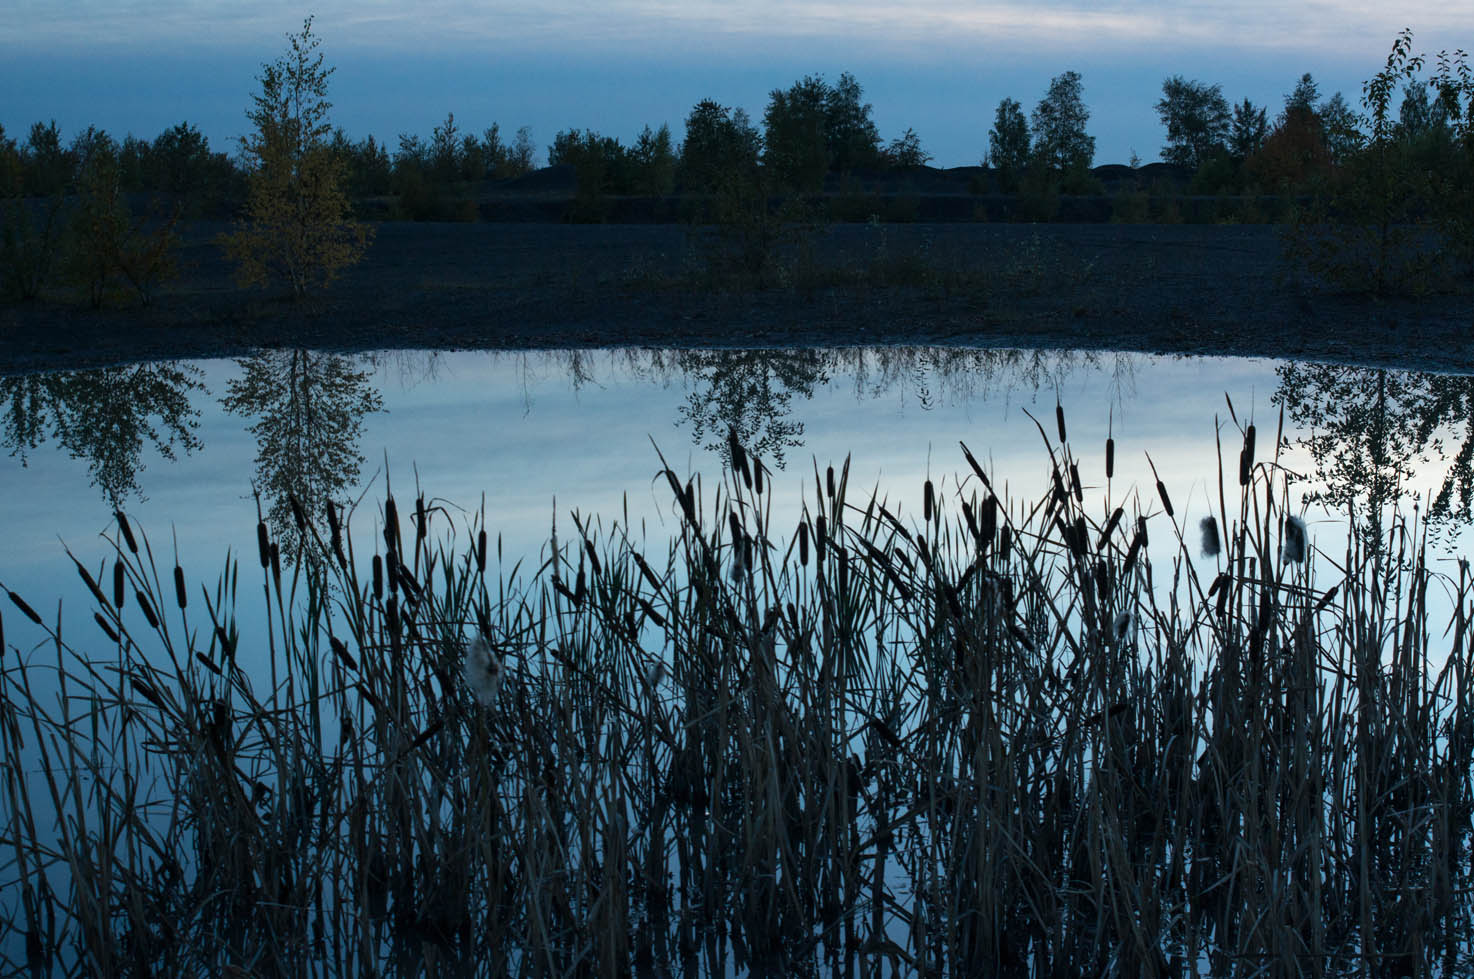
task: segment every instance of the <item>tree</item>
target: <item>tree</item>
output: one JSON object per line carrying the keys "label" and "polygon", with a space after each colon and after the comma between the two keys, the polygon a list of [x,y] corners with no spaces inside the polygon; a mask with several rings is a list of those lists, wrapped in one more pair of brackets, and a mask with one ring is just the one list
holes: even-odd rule
{"label": "tree", "polygon": [[669,194],[674,188],[677,159],[668,125],[662,124],[659,130],[652,131],[648,124],[644,127],[631,151],[631,156],[635,171],[636,189],[640,193],[653,196]]}
{"label": "tree", "polygon": [[523,126],[518,129],[507,157],[507,171],[506,176],[513,177],[525,175],[534,169],[536,149],[533,139],[531,126]]}
{"label": "tree", "polygon": [[880,162],[878,130],[871,118],[872,105],[862,102],[862,88],[853,75],[847,72],[841,74],[837,83],[828,89],[825,99],[825,141],[830,160],[830,168],[841,173],[873,167]]}
{"label": "tree", "polygon": [[883,159],[887,166],[897,168],[925,166],[932,158],[924,149],[918,136],[909,126],[901,136],[893,139],[883,152]]}
{"label": "tree", "polygon": [[1175,75],[1163,81],[1163,98],[1155,105],[1158,114],[1167,131],[1167,143],[1161,154],[1164,161],[1196,170],[1215,155],[1224,152],[1231,127],[1230,109],[1219,84],[1209,85]]}
{"label": "tree", "polygon": [[1303,74],[1292,92],[1285,97],[1285,110],[1287,114],[1296,110],[1313,111],[1319,98],[1319,87],[1309,72]]}
{"label": "tree", "polygon": [[1337,164],[1345,163],[1360,147],[1364,140],[1359,128],[1357,115],[1347,103],[1340,92],[1336,92],[1332,97],[1321,104],[1316,112],[1321,120],[1327,148],[1331,161]]}
{"label": "tree", "polygon": [[819,76],[807,76],[786,91],[774,89],[764,113],[765,135],[765,163],[783,184],[800,191],[821,190],[826,173],[833,171],[842,173],[878,166],[882,161],[879,135],[871,116],[872,106],[862,101],[862,89],[855,77],[846,71],[832,87]]}
{"label": "tree", "polygon": [[829,92],[827,84],[819,76],[807,76],[786,90],[773,89],[764,112],[764,164],[779,182],[795,190],[814,191],[820,190],[831,163],[826,137],[826,108]]}
{"label": "tree", "polygon": [[372,235],[367,225],[349,220],[350,204],[343,190],[344,160],[330,145],[328,82],[334,69],[325,67],[310,15],[299,34],[288,34],[289,53],[264,67],[258,79],[261,89],[247,115],[255,130],[242,139],[242,153],[248,170],[246,218],[225,241],[227,252],[238,264],[238,277],[247,284],[265,284],[274,279],[286,280],[296,298],[331,280],[340,270],[361,258]]}
{"label": "tree", "polygon": [[714,192],[725,182],[735,179],[745,179],[755,171],[762,148],[761,138],[743,109],[729,109],[711,100],[703,100],[694,107],[685,122],[686,137],[681,149],[679,169],[680,184],[688,191]]}
{"label": "tree", "polygon": [[1082,171],[1089,168],[1093,159],[1095,144],[1094,138],[1086,134],[1085,127],[1090,115],[1083,101],[1083,86],[1078,72],[1069,71],[1053,78],[1046,96],[1039,102],[1032,115],[1032,124],[1035,156],[1048,168],[1061,172]]}
{"label": "tree", "polygon": [[1021,109],[1020,103],[1010,98],[1004,98],[997,107],[994,126],[989,130],[989,148],[986,161],[998,171],[1005,190],[1011,191],[1017,188],[1018,180],[1028,163],[1031,155],[1031,137],[1028,123]]}
{"label": "tree", "polygon": [[1255,108],[1250,99],[1246,98],[1234,107],[1230,138],[1230,147],[1233,157],[1240,162],[1260,151],[1268,134],[1268,127],[1265,108]]}

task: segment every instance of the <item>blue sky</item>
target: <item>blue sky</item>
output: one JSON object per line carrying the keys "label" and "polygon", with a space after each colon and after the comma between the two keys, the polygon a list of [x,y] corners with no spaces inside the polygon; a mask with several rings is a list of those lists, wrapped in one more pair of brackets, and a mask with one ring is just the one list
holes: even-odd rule
{"label": "blue sky", "polygon": [[[770,90],[809,74],[855,73],[885,139],[912,126],[940,166],[977,163],[999,99],[1012,96],[1031,110],[1054,75],[1073,68],[1083,76],[1099,163],[1157,159],[1164,134],[1153,110],[1163,78],[1174,73],[1221,84],[1231,101],[1247,97],[1276,111],[1301,72],[1312,71],[1326,96],[1339,89],[1355,104],[1362,80],[1379,68],[1398,29],[1412,26],[1418,51],[1474,47],[1474,5],[1411,0],[1392,13],[1379,3],[1281,2],[973,2],[950,0],[908,4],[829,0],[554,0],[540,4],[441,0],[328,0],[315,5],[316,30],[333,65],[333,120],[356,138],[428,131],[452,111],[462,129],[531,127],[540,148],[564,127],[592,128],[627,141],[645,124],[669,123],[679,140],[686,112],[702,97],[745,108],[758,120]],[[0,124],[19,137],[34,120],[55,118],[68,138],[87,123],[149,137],[183,119],[197,125],[218,149],[233,149],[260,63],[275,57],[307,11],[294,3],[209,0],[10,0],[0,33]]]}

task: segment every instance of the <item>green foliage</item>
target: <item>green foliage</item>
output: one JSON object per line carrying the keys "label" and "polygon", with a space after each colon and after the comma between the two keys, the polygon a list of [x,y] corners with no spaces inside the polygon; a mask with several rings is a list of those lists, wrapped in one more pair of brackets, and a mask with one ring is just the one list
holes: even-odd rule
{"label": "green foliage", "polygon": [[682,146],[679,167],[679,184],[687,192],[712,193],[733,180],[748,180],[755,173],[762,148],[762,139],[742,109],[728,109],[711,100],[703,100],[694,107],[685,122],[686,136]]}
{"label": "green foliage", "polygon": [[66,277],[85,291],[93,309],[101,306],[116,267],[115,257],[131,223],[126,205],[120,198],[116,145],[108,135],[89,126],[74,142],[71,152],[77,161],[76,206],[70,217],[63,267]]}
{"label": "green foliage", "polygon": [[33,196],[48,196],[64,192],[70,183],[73,175],[73,158],[62,146],[60,131],[53,119],[48,125],[37,122],[32,125],[22,156],[24,193]]}
{"label": "green foliage", "polygon": [[629,193],[634,167],[629,151],[614,138],[601,136],[592,130],[568,130],[557,134],[548,151],[549,166],[570,165],[576,175],[576,197],[569,210],[568,219],[576,223],[600,223],[608,217],[609,207],[608,195],[612,193]]}
{"label": "green foliage", "polygon": [[1049,89],[1032,114],[1033,156],[1047,168],[1059,172],[1088,170],[1093,160],[1095,140],[1085,132],[1090,113],[1083,102],[1083,86],[1079,72],[1069,71],[1052,79]]}
{"label": "green foliage", "polygon": [[330,142],[328,83],[333,69],[325,67],[319,39],[312,32],[312,17],[305,19],[301,33],[288,35],[289,53],[264,66],[258,80],[262,88],[248,114],[255,130],[242,139],[242,155],[248,168],[248,195],[245,220],[224,241],[227,253],[237,264],[237,276],[243,283],[262,285],[277,279],[288,283],[294,298],[330,281],[340,270],[360,260],[372,235],[368,226],[349,220],[350,206],[343,189],[345,162]]}
{"label": "green foliage", "polygon": [[997,170],[1004,190],[1008,192],[1015,191],[1032,155],[1031,138],[1028,122],[1022,111],[1020,103],[1010,98],[1003,98],[997,107],[994,125],[989,131],[989,148],[986,162]]}
{"label": "green foliage", "polygon": [[1230,151],[1234,160],[1240,164],[1258,152],[1263,146],[1269,131],[1265,108],[1254,106],[1250,99],[1246,98],[1234,107],[1229,138]]}
{"label": "green foliage", "polygon": [[919,135],[908,127],[902,135],[892,140],[884,150],[882,156],[884,164],[891,168],[904,168],[925,166],[933,157],[923,149]]}
{"label": "green foliage", "polygon": [[21,197],[12,197],[0,202],[0,295],[11,300],[30,300],[38,296],[50,277],[62,234],[62,224],[59,219],[63,198],[58,194],[37,205]]}
{"label": "green foliage", "polygon": [[806,76],[787,90],[773,89],[764,113],[764,163],[784,188],[809,193],[822,189],[825,176],[831,172],[843,173],[878,167],[883,163],[878,132],[871,118],[871,105],[862,102],[862,88],[852,75],[844,72],[832,87],[819,76]]}
{"label": "green foliage", "polygon": [[678,161],[668,125],[662,124],[659,130],[652,131],[648,125],[644,127],[630,153],[634,169],[635,190],[639,193],[651,196],[665,196],[674,190]]}
{"label": "green foliage", "polygon": [[1156,105],[1156,110],[1167,131],[1167,142],[1161,153],[1163,161],[1196,170],[1209,160],[1225,150],[1231,127],[1230,109],[1219,84],[1210,85],[1173,76],[1163,82],[1163,97]]}
{"label": "green foliage", "polygon": [[[1287,235],[1287,258],[1314,282],[1345,291],[1392,292],[1421,292],[1431,287],[1444,266],[1443,257],[1429,238],[1425,217],[1444,205],[1426,173],[1416,171],[1398,138],[1398,126],[1391,117],[1392,95],[1421,70],[1424,58],[1411,54],[1412,32],[1404,30],[1395,41],[1383,69],[1364,84],[1362,98],[1368,130],[1366,147],[1350,156],[1297,218]],[[1298,104],[1291,110],[1298,119],[1315,118]]]}

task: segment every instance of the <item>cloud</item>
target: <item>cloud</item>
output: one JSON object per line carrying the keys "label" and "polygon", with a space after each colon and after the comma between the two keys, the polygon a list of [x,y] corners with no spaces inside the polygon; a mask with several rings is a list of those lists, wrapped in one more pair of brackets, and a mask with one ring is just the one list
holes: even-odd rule
{"label": "cloud", "polygon": [[[939,0],[901,5],[889,0],[797,0],[559,0],[535,5],[507,0],[430,0],[412,5],[400,0],[328,0],[317,5],[319,31],[333,45],[400,48],[417,43],[432,49],[493,45],[575,50],[613,45],[678,54],[683,47],[757,49],[764,45],[800,42],[859,46],[872,56],[891,50],[903,57],[925,49],[974,50],[981,54],[1173,47],[1350,54],[1384,49],[1398,30],[1410,24],[1435,47],[1465,45],[1474,28],[1474,7],[1418,0],[1397,7],[1312,0],[1290,3],[1249,0],[1233,4],[1195,0],[1175,3],[1123,2],[1106,3]],[[236,43],[255,44],[296,28],[303,10],[296,2],[221,3],[216,0],[11,0],[19,5],[0,27],[0,44],[61,46]]]}

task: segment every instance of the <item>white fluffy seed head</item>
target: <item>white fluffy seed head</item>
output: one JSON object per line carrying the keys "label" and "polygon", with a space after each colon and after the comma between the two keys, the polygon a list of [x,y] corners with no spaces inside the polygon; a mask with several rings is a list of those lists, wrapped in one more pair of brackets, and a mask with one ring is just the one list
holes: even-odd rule
{"label": "white fluffy seed head", "polygon": [[464,664],[464,675],[465,681],[480,704],[487,707],[495,700],[502,680],[503,664],[481,635],[477,634],[467,645]]}
{"label": "white fluffy seed head", "polygon": [[1218,556],[1221,549],[1217,519],[1211,515],[1205,517],[1200,521],[1201,545],[1202,556],[1210,558]]}
{"label": "white fluffy seed head", "polygon": [[1131,638],[1135,628],[1135,616],[1129,611],[1122,611],[1116,615],[1113,624],[1113,633],[1115,641],[1118,645],[1124,644]]}
{"label": "white fluffy seed head", "polygon": [[1290,563],[1302,563],[1306,560],[1307,548],[1307,531],[1304,522],[1299,518],[1292,516],[1286,516],[1281,545],[1281,553],[1284,560]]}

